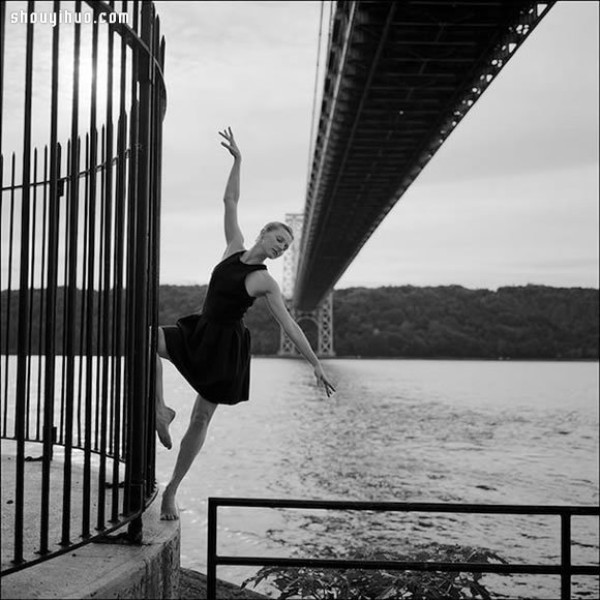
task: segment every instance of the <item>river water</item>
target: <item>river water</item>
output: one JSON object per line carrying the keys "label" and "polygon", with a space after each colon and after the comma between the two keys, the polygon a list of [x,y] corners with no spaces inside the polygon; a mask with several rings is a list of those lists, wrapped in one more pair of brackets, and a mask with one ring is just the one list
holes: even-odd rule
{"label": "river water", "polygon": [[[206,444],[180,488],[182,567],[206,571],[207,498],[211,496],[376,501],[597,505],[599,501],[598,363],[335,359],[324,362],[338,390],[331,400],[316,386],[311,368],[301,360],[253,357],[250,401],[234,407],[219,406],[210,427]],[[487,548],[510,562],[549,564],[560,559],[559,517],[376,513],[255,509],[219,509],[219,554],[317,557],[329,548],[339,552],[360,547],[409,553],[438,544]],[[174,367],[165,361],[165,397],[178,414],[172,426],[174,450],[159,448],[156,473],[162,486],[168,481],[195,396]],[[482,581],[498,598],[559,598],[560,582],[555,576],[487,576]],[[573,519],[573,563],[599,564],[598,519],[592,516]],[[574,578],[574,597],[598,598],[598,578]],[[218,576],[238,583],[254,572],[255,568],[219,567]]]}

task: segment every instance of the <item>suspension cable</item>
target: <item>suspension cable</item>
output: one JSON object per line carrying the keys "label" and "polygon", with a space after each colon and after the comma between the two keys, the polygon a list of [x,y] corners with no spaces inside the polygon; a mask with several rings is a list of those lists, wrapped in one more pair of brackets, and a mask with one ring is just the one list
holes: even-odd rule
{"label": "suspension cable", "polygon": [[316,107],[319,73],[321,50],[321,46],[323,22],[324,6],[325,0],[321,0],[320,7],[319,30],[318,36],[317,53],[313,98],[311,121],[311,127],[309,144],[308,157],[307,180],[307,191],[310,180],[311,165],[313,152]]}

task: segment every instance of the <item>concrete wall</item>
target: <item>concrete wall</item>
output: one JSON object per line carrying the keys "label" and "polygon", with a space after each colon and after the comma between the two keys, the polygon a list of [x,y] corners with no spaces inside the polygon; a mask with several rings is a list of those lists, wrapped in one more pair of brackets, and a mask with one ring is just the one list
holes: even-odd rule
{"label": "concrete wall", "polygon": [[[143,541],[141,546],[120,545],[91,543],[63,555],[3,577],[0,581],[0,598],[13,599],[86,599],[90,598],[105,599],[179,599],[180,559],[180,521],[161,521],[159,512],[160,498],[157,498],[146,512],[143,519]],[[126,531],[124,527],[112,535]]]}

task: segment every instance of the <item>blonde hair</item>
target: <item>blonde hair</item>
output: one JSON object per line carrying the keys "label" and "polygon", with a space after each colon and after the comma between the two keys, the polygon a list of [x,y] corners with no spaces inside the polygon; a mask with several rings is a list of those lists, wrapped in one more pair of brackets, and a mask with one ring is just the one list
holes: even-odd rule
{"label": "blonde hair", "polygon": [[293,241],[294,235],[292,229],[287,224],[277,221],[273,221],[266,224],[260,231],[259,238],[264,234],[275,229],[283,228],[291,237]]}

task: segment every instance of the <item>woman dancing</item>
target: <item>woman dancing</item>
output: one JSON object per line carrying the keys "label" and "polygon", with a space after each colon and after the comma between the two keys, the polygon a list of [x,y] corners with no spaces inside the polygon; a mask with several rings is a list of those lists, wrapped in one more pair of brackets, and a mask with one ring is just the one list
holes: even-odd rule
{"label": "woman dancing", "polygon": [[156,428],[161,443],[169,449],[172,445],[168,427],[175,416],[175,411],[165,405],[163,395],[161,357],[170,360],[198,393],[192,412],[189,426],[182,440],[172,476],[163,494],[161,508],[161,518],[167,520],[177,519],[176,493],[181,482],[203,445],[209,424],[218,404],[236,404],[249,399],[250,335],[242,320],[244,314],[257,297],[264,297],[272,314],[290,337],[306,360],[312,365],[318,382],[323,384],[327,397],[335,391],[305,336],[287,310],[278,285],[268,272],[263,261],[280,257],[293,242],[293,231],[281,222],[271,222],[264,226],[256,242],[247,250],[244,245],[244,239],[238,223],[237,208],[240,192],[241,154],[230,128],[218,133],[226,140],[221,143],[234,158],[224,194],[226,249],[221,262],[214,268],[201,314],[194,314],[178,320],[176,326],[158,328],[156,406]]}

